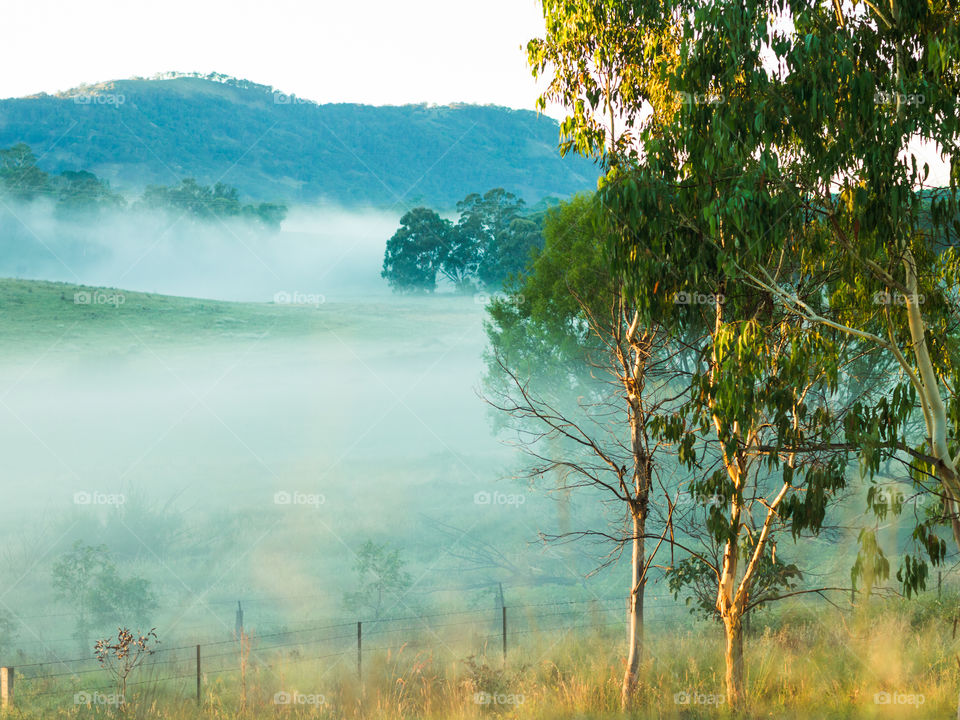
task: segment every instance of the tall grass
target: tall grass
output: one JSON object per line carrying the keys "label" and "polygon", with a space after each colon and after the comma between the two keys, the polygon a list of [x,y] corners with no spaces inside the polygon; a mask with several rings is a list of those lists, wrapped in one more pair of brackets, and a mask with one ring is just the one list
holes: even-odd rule
{"label": "tall grass", "polygon": [[[624,633],[619,627],[599,626],[593,630],[531,632],[516,642],[504,668],[498,641],[475,633],[455,643],[439,643],[427,632],[408,643],[364,654],[362,683],[358,680],[355,652],[311,661],[308,652],[294,650],[252,659],[248,670],[246,699],[243,703],[236,671],[206,674],[200,708],[193,702],[194,682],[189,676],[152,687],[148,681],[136,687],[124,707],[73,705],[76,679],[55,679],[42,686],[26,679],[18,684],[15,716],[27,719],[104,717],[153,718],[271,718],[472,720],[482,718],[549,720],[588,720],[624,717],[618,709]],[[873,601],[866,607],[842,610],[826,606],[795,605],[757,616],[746,641],[748,701],[747,718],[807,719],[872,718],[942,718],[956,716],[960,667],[958,642],[953,636],[957,597],[942,601]],[[646,647],[636,708],[625,717],[636,719],[673,718],[725,718],[731,716],[724,701],[722,633],[719,626],[692,620],[661,627],[656,617],[648,617]]]}

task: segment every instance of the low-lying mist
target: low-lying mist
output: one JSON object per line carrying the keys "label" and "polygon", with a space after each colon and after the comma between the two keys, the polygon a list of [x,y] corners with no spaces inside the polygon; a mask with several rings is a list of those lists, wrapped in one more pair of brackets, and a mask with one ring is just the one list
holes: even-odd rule
{"label": "low-lying mist", "polygon": [[385,243],[397,228],[399,213],[379,210],[350,210],[332,207],[293,207],[277,233],[243,220],[199,220],[188,215],[138,209],[101,210],[88,216],[59,214],[51,204],[39,201],[27,204],[4,202],[0,206],[0,276],[52,280],[182,296],[225,300],[270,301],[279,293],[320,296],[329,301],[352,301],[387,296],[388,288],[379,275]]}
{"label": "low-lying mist", "polygon": [[[29,656],[78,652],[75,606],[54,591],[53,567],[76,543],[106,547],[123,577],[143,577],[155,591],[158,606],[147,619],[167,641],[192,642],[230,632],[237,600],[244,601],[247,625],[261,631],[368,613],[345,604],[345,595],[358,589],[357,553],[367,540],[399,551],[412,585],[384,611],[395,616],[443,608],[491,607],[501,584],[510,603],[606,593],[596,580],[583,580],[610,548],[573,545],[546,548],[537,535],[593,526],[606,511],[586,495],[576,499],[536,491],[517,481],[519,455],[496,437],[488,408],[477,392],[484,370],[484,308],[474,297],[441,293],[431,297],[394,296],[379,276],[384,244],[397,227],[395,214],[296,207],[276,234],[239,223],[211,223],[131,210],[81,220],[58,217],[49,207],[0,206],[0,276],[119,288],[125,303],[78,305],[71,286],[7,282],[0,317],[8,349],[0,359],[0,449],[7,484],[0,512],[2,550],[0,619],[12,622],[11,637],[0,638],[0,652],[27,646]],[[141,296],[136,291],[248,303],[226,303]],[[116,622],[140,623],[137,618],[117,618],[91,629],[92,634],[114,631]],[[305,295],[306,302],[273,302],[278,293]]]}

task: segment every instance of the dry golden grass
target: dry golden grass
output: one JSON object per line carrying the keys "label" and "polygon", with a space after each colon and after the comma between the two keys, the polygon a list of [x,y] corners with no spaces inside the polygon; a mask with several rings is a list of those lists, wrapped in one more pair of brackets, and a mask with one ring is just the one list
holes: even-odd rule
{"label": "dry golden grass", "polygon": [[[610,627],[579,634],[538,633],[525,636],[523,645],[512,652],[505,670],[497,646],[489,648],[486,656],[470,657],[469,650],[445,645],[422,650],[412,645],[364,655],[364,685],[357,680],[354,654],[305,663],[302,656],[271,657],[272,668],[253,666],[247,677],[246,709],[240,714],[239,679],[234,672],[206,676],[201,710],[190,699],[193,688],[190,679],[135,694],[123,712],[72,705],[74,686],[64,681],[62,695],[32,696],[29,680],[18,686],[18,718],[75,718],[110,715],[145,718],[270,718],[475,720],[482,718],[546,720],[588,720],[624,717],[618,709],[623,634]],[[804,719],[954,717],[960,676],[957,641],[952,637],[957,598],[947,601],[874,601],[867,610],[785,609],[756,618],[746,646],[749,718]],[[637,706],[629,718],[724,718],[730,715],[724,701],[721,629],[698,621],[659,630],[654,617],[648,618],[648,642]],[[285,690],[295,701],[286,705],[274,702],[276,692]]]}

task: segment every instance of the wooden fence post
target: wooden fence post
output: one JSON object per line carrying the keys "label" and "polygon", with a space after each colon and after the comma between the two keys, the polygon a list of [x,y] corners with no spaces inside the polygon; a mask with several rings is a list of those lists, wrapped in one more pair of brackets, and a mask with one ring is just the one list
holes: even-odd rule
{"label": "wooden fence post", "polygon": [[504,667],[506,667],[507,659],[507,608],[504,604],[502,608],[502,645],[503,661]]}
{"label": "wooden fence post", "polygon": [[196,646],[196,702],[198,706],[201,704],[201,647],[198,643]]}
{"label": "wooden fence post", "polygon": [[13,708],[14,698],[14,668],[5,666],[0,668],[0,706],[4,710],[9,710]]}
{"label": "wooden fence post", "polygon": [[358,620],[357,625],[357,667],[358,679],[362,682],[362,622]]}

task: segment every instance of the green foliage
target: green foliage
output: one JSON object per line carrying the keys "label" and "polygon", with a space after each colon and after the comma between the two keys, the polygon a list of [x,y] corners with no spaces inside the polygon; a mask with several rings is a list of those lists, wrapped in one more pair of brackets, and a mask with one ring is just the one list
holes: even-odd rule
{"label": "green foliage", "polygon": [[[421,207],[408,212],[401,218],[399,230],[387,241],[381,275],[394,289],[409,292],[433,292],[436,288],[437,274],[446,263],[451,250],[452,224],[438,215],[435,211]],[[459,264],[460,260],[458,255],[452,262]]]}
{"label": "green foliage", "polygon": [[405,568],[406,564],[399,549],[391,549],[388,544],[378,544],[369,539],[361,547],[357,553],[354,569],[357,575],[357,590],[345,595],[345,604],[352,609],[357,610],[362,614],[366,611],[370,612],[373,619],[380,619],[383,614],[403,602],[403,597],[412,584],[412,578]]}
{"label": "green foliage", "polygon": [[456,204],[460,216],[456,229],[460,244],[470,250],[471,261],[475,258],[475,276],[484,287],[498,289],[509,276],[523,271],[530,260],[531,252],[541,245],[540,228],[536,221],[523,216],[525,204],[523,200],[501,188],[495,188],[482,195],[472,193]]}
{"label": "green foliage", "polygon": [[456,205],[461,217],[455,226],[430,208],[418,207],[408,212],[401,218],[400,227],[387,244],[382,274],[394,289],[407,292],[431,292],[436,289],[438,275],[443,276],[459,290],[467,290],[476,282],[490,289],[499,289],[507,278],[524,270],[535,251],[542,243],[538,216],[521,215],[525,205],[522,200],[499,187],[483,195],[471,194]]}
{"label": "green foliage", "polygon": [[860,585],[868,595],[876,585],[889,577],[890,571],[890,564],[877,540],[875,531],[863,527],[858,534],[858,554],[850,572],[852,587],[856,589]]}
{"label": "green foliage", "polygon": [[[845,483],[843,448],[856,448],[865,470],[872,475],[886,457],[915,455],[911,473],[921,492],[932,474],[942,478],[950,495],[960,497],[956,472],[926,462],[923,455],[956,456],[958,420],[957,260],[951,247],[958,231],[955,191],[918,191],[929,174],[908,147],[916,136],[936,139],[949,157],[957,148],[960,120],[954,112],[960,77],[954,58],[960,39],[955,7],[948,4],[896,6],[753,2],[704,4],[688,0],[617,3],[600,0],[588,3],[545,2],[548,37],[529,46],[535,72],[549,76],[545,100],[560,100],[571,113],[563,125],[568,147],[600,157],[607,171],[599,197],[619,227],[612,259],[647,322],[710,336],[700,347],[684,423],[663,424],[678,444],[686,425],[704,432],[713,422],[722,454],[729,459],[742,452],[754,428],[765,428],[763,464],[793,490],[777,512],[795,534],[821,527],[829,501]],[[878,377],[894,358],[877,356],[892,344],[911,356],[917,346],[901,299],[907,290],[906,260],[916,264],[927,345],[935,371],[921,381],[927,391],[941,378],[951,438],[937,447],[918,448],[924,437],[939,443],[940,429],[916,430],[918,370]],[[921,553],[934,563],[943,556],[932,518],[912,536]],[[910,593],[923,586],[926,571],[908,556],[898,575]],[[700,484],[738,505],[743,496],[716,472]],[[684,292],[722,297],[716,308],[675,301]],[[727,531],[719,510],[708,517],[711,533],[720,541]],[[687,463],[703,459],[695,444],[683,450]],[[799,464],[785,461],[790,449],[800,447]],[[811,454],[818,447],[837,450],[828,457]]]}
{"label": "green foliage", "polygon": [[509,296],[495,298],[488,308],[488,335],[494,348],[506,355],[525,376],[537,368],[545,369],[552,361],[581,363],[599,349],[598,342],[586,324],[585,312],[610,312],[604,305],[609,302],[616,283],[608,270],[605,255],[606,237],[599,226],[596,206],[593,196],[581,195],[547,211],[542,222],[543,247],[534,257],[528,268],[511,286]]}
{"label": "green foliage", "polygon": [[[617,301],[618,283],[609,271],[605,255],[609,234],[601,222],[594,196],[583,194],[548,210],[543,217],[543,247],[533,258],[525,272],[511,279],[506,294],[494,297],[488,306],[485,327],[489,343],[484,389],[493,396],[504,397],[512,394],[514,381],[503,372],[506,368],[555,409],[568,413],[570,418],[583,416],[591,403],[609,396],[610,340],[621,330],[611,312]],[[495,424],[502,428],[507,421],[505,414],[499,411],[494,417]],[[598,321],[598,326],[591,326],[591,319]]]}
{"label": "green foliage", "polygon": [[[692,614],[708,619],[719,620],[720,616],[717,610],[717,587],[714,568],[700,557],[692,556],[682,559],[667,571],[666,576],[668,588],[675,598],[683,597]],[[764,553],[758,565],[747,612],[758,609],[778,599],[780,595],[794,590],[802,579],[802,573],[796,564],[785,564],[777,561],[772,553]]]}

